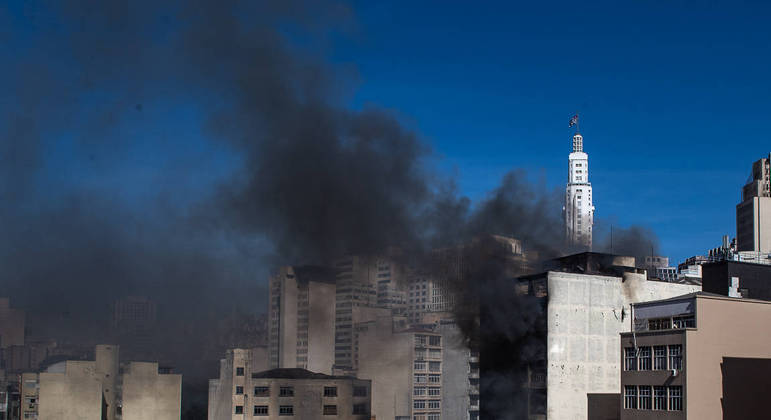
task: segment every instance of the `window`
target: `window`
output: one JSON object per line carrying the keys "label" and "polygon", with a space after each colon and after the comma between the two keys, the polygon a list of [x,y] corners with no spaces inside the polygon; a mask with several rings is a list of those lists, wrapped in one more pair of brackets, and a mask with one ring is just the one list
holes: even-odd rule
{"label": "window", "polygon": [[242,405],[239,405],[235,406],[235,414],[243,414],[243,407]]}
{"label": "window", "polygon": [[293,410],[293,406],[291,405],[283,405],[279,407],[279,415],[281,416],[285,416],[294,415]]}
{"label": "window", "polygon": [[425,346],[426,344],[426,336],[422,335],[416,335],[415,338],[415,345],[418,346]]}
{"label": "window", "polygon": [[428,378],[428,382],[431,383],[440,383],[441,381],[441,375],[431,374],[430,374]]}
{"label": "window", "polygon": [[417,383],[426,383],[427,381],[427,376],[424,374],[415,374],[414,377],[414,382]]}
{"label": "window", "polygon": [[324,405],[323,408],[323,415],[337,415],[337,406],[335,405]]}
{"label": "window", "polygon": [[235,393],[237,395],[242,395],[244,392],[243,386],[236,386]]}
{"label": "window", "polygon": [[673,317],[673,328],[695,328],[695,319],[693,315],[688,315],[686,316]]}
{"label": "window", "polygon": [[681,345],[669,345],[669,367],[672,369],[682,369],[682,349]]}
{"label": "window", "polygon": [[654,390],[653,410],[667,410],[667,390],[665,386],[655,386],[653,392]]}
{"label": "window", "polygon": [[268,408],[269,407],[265,405],[261,405],[259,406],[254,406],[254,415],[257,416],[267,416],[269,413]]}
{"label": "window", "polygon": [[628,371],[632,371],[636,370],[637,365],[636,367],[635,349],[631,347],[624,348],[624,355],[625,359],[624,370]]}
{"label": "window", "polygon": [[667,370],[667,365],[666,360],[667,350],[666,346],[654,346],[654,370]]}
{"label": "window", "polygon": [[244,367],[237,367],[236,370],[236,376],[244,376]]}
{"label": "window", "polygon": [[441,388],[434,387],[430,387],[428,390],[428,395],[431,396],[439,396],[441,393]]}
{"label": "window", "polygon": [[639,409],[650,410],[651,408],[651,386],[639,386]]}
{"label": "window", "polygon": [[651,370],[651,347],[648,346],[644,347],[639,347],[639,370]]}
{"label": "window", "polygon": [[440,407],[440,400],[429,400],[428,403],[428,408],[431,409],[439,409]]}
{"label": "window", "polygon": [[353,391],[353,396],[356,397],[365,397],[368,395],[368,391],[367,387],[363,386],[354,386]]}
{"label": "window", "polygon": [[422,361],[414,361],[414,370],[422,371],[426,369],[426,362]]}
{"label": "window", "polygon": [[413,404],[413,408],[416,409],[425,409],[426,407],[426,401],[424,400],[415,400]]}
{"label": "window", "polygon": [[669,386],[669,409],[673,411],[682,411],[682,386]]}
{"label": "window", "polygon": [[655,330],[670,329],[671,327],[670,322],[670,318],[663,318],[659,319],[650,319],[648,322],[648,329],[651,330]]}
{"label": "window", "polygon": [[369,411],[367,407],[367,404],[354,404],[353,407],[353,414],[358,415],[364,415],[369,414]]}
{"label": "window", "polygon": [[432,372],[440,372],[441,370],[441,362],[437,361],[433,361],[429,362],[429,370]]}
{"label": "window", "polygon": [[433,348],[429,350],[429,357],[433,359],[436,359],[441,358],[441,349],[433,349]]}
{"label": "window", "polygon": [[280,387],[280,392],[279,396],[282,397],[290,397],[294,396],[294,392],[293,387],[289,386],[284,386]]}
{"label": "window", "polygon": [[426,388],[424,387],[414,387],[413,390],[413,395],[416,396],[421,396],[426,395]]}
{"label": "window", "polygon": [[440,414],[436,413],[429,413],[427,419],[428,420],[440,420]]}
{"label": "window", "polygon": [[637,409],[637,393],[636,386],[630,386],[628,385],[624,387],[624,408],[629,409]]}
{"label": "window", "polygon": [[265,386],[258,386],[254,388],[254,396],[261,397],[266,397],[270,396],[270,391],[269,387]]}
{"label": "window", "polygon": [[432,346],[440,346],[441,344],[441,336],[430,336],[429,339],[429,344]]}
{"label": "window", "polygon": [[337,388],[335,387],[324,387],[324,397],[337,397]]}

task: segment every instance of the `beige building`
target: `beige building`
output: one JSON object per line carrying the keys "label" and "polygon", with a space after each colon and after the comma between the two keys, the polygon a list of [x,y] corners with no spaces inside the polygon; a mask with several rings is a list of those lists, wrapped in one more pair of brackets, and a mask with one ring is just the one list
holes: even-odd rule
{"label": "beige building", "polygon": [[95,352],[95,361],[66,360],[49,366],[46,371],[38,374],[25,374],[29,379],[30,387],[34,386],[37,390],[37,404],[35,412],[30,409],[27,418],[37,418],[41,420],[79,420],[83,419],[106,420],[116,419],[133,420],[179,420],[181,412],[181,375],[160,373],[157,363],[131,362],[121,365],[119,361],[119,347],[112,345],[97,345]]}
{"label": "beige building", "polygon": [[225,358],[220,360],[220,371],[219,378],[209,380],[208,414],[208,420],[242,420],[243,414],[235,414],[235,406],[246,407],[250,398],[247,391],[255,387],[252,381],[252,374],[268,370],[268,351],[266,347],[258,347],[250,349],[232,349],[227,351]]}
{"label": "beige building", "polygon": [[209,420],[220,419],[281,419],[285,418],[314,419],[335,418],[357,420],[370,420],[371,394],[371,386],[370,381],[344,376],[332,376],[296,368],[283,368],[251,373],[245,385],[235,385],[232,390],[235,403],[232,407],[232,411],[225,416],[213,414],[210,406]]}
{"label": "beige building", "polygon": [[325,267],[311,266],[292,267],[286,266],[279,269],[269,280],[269,337],[268,341],[269,355],[269,366],[273,368],[293,368],[298,367],[315,371],[331,373],[334,359],[335,308],[332,304],[335,300],[335,283],[334,272]]}
{"label": "beige building", "polygon": [[771,253],[771,153],[768,158],[763,158],[753,163],[749,181],[742,189],[742,201],[736,207],[737,251],[749,251],[764,254]]}
{"label": "beige building", "polygon": [[771,372],[771,339],[767,333],[771,322],[771,302],[727,297],[701,292],[657,301],[634,304],[634,331],[621,334],[620,360],[624,368],[621,374],[621,419],[725,419],[729,420],[766,418],[768,414],[767,404],[763,396],[767,389]]}
{"label": "beige building", "polygon": [[430,330],[415,328],[401,330],[395,327],[392,316],[385,316],[373,321],[357,324],[356,329],[358,337],[359,359],[358,378],[372,380],[372,415],[379,419],[416,420],[440,420],[442,413],[442,391],[443,357],[442,334]]}
{"label": "beige building", "polygon": [[546,419],[585,420],[588,414],[588,400],[592,394],[618,394],[620,389],[619,334],[629,330],[630,304],[676,296],[700,290],[700,286],[647,280],[645,270],[636,268],[634,258],[595,253],[582,253],[553,260],[546,265],[547,272],[519,278],[518,292],[541,298],[545,317],[545,337],[543,360],[536,364],[528,374],[530,403],[528,419]]}
{"label": "beige building", "polygon": [[25,315],[24,311],[11,308],[10,299],[5,297],[0,297],[0,349],[5,349],[11,346],[24,346]]}

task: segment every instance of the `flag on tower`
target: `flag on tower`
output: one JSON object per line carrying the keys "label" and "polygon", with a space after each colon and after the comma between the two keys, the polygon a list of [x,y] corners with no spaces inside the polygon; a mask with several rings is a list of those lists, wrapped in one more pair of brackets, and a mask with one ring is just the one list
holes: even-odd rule
{"label": "flag on tower", "polygon": [[571,127],[574,125],[578,124],[578,116],[576,113],[575,115],[571,117],[569,123],[569,127]]}

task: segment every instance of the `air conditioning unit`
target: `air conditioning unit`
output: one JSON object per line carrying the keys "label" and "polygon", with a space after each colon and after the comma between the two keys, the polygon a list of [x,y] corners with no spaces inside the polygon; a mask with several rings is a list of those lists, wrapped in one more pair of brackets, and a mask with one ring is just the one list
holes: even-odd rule
{"label": "air conditioning unit", "polygon": [[678,370],[676,369],[672,369],[670,370],[671,372],[671,376],[677,376],[678,374]]}

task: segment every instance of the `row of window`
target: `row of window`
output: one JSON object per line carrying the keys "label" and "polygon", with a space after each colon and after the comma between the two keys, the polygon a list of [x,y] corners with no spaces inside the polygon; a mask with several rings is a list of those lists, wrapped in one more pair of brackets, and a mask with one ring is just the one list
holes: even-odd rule
{"label": "row of window", "polygon": [[424,383],[440,383],[441,381],[441,375],[437,374],[428,374],[430,375],[422,374],[414,374],[414,382],[419,384]]}
{"label": "row of window", "polygon": [[696,328],[696,323],[694,315],[684,315],[686,316],[669,317],[665,318],[649,319],[648,322],[648,329],[651,330],[675,329],[690,328]]}
{"label": "row of window", "polygon": [[427,366],[431,372],[441,372],[441,362],[437,361],[431,361],[427,363],[426,361],[416,360],[414,363],[414,370],[419,371],[425,371]]}
{"label": "row of window", "polygon": [[416,335],[415,338],[415,343],[416,345],[425,346],[428,338],[428,344],[432,346],[440,346],[441,344],[441,336],[434,336]]}
{"label": "row of window", "polygon": [[417,414],[413,416],[413,420],[440,420],[441,417],[439,413],[426,413],[424,414]]}
{"label": "row of window", "polygon": [[636,353],[634,347],[626,347],[624,350],[624,370],[628,371],[645,370],[655,370],[682,369],[682,345],[670,345],[668,346],[644,346],[638,347]]}
{"label": "row of window", "polygon": [[[269,416],[269,406],[265,405],[255,405],[253,412],[254,416]],[[279,416],[294,416],[294,407],[291,405],[281,405],[279,408]],[[367,408],[367,404],[353,404],[353,414],[370,414]],[[323,405],[323,415],[338,415],[337,405]],[[236,405],[234,412],[236,414],[244,414],[244,407],[240,405]]]}
{"label": "row of window", "polygon": [[682,411],[683,407],[682,394],[682,386],[644,386],[628,385],[624,387],[624,409],[630,409],[672,411]]}
{"label": "row of window", "polygon": [[416,396],[423,396],[427,395],[432,396],[437,396],[441,395],[441,388],[435,387],[414,387],[413,390],[413,395]]}
{"label": "row of window", "polygon": [[414,400],[413,404],[413,408],[416,409],[439,409],[440,407],[440,401],[442,400]]}

